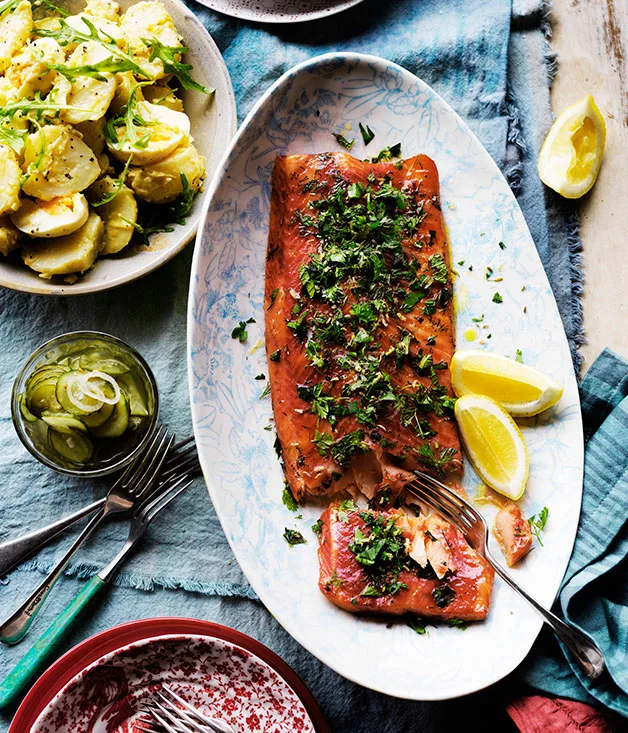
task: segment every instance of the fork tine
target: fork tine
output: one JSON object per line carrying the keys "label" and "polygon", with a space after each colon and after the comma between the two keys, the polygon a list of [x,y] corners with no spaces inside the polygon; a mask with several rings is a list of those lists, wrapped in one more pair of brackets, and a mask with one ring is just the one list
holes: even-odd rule
{"label": "fork tine", "polygon": [[[160,705],[160,709],[168,709],[174,716],[179,718],[190,726],[191,729],[198,732],[203,733],[203,729],[198,724],[189,714],[186,710],[182,710],[174,705],[164,694],[157,690],[156,693],[164,703],[164,708]],[[159,705],[157,701],[154,702]]]}
{"label": "fork tine", "polygon": [[175,444],[172,449],[173,451],[177,451],[182,448],[190,444],[193,444],[194,448],[196,447],[195,442],[195,438],[193,434]]}
{"label": "fork tine", "polygon": [[463,512],[468,520],[472,522],[477,520],[475,509],[464,499],[445,484],[430,475],[416,471],[415,475],[434,490],[437,494],[444,495]]}
{"label": "fork tine", "polygon": [[155,431],[154,435],[150,439],[146,446],[142,451],[138,459],[131,463],[130,470],[127,469],[120,480],[121,484],[124,488],[133,483],[136,478],[144,471],[144,467],[150,460],[156,446],[167,432],[165,426],[161,425]]}
{"label": "fork tine", "polygon": [[[189,733],[189,728],[184,728],[175,720],[176,727],[169,722],[160,715],[153,707],[149,707],[148,709],[152,717],[169,733]],[[154,700],[151,704],[156,704]]]}
{"label": "fork tine", "polygon": [[191,455],[185,455],[172,459],[164,464],[164,467],[160,474],[160,479],[162,480],[175,473],[179,473],[195,467],[200,467],[197,454],[193,454]]}
{"label": "fork tine", "polygon": [[406,484],[405,489],[418,499],[426,503],[442,515],[458,529],[465,535],[469,529],[460,521],[459,517],[429,494],[419,485],[411,484]]}
{"label": "fork tine", "polygon": [[428,482],[422,483],[418,480],[413,483],[426,495],[430,496],[436,502],[448,510],[449,512],[457,517],[459,521],[469,529],[473,527],[474,522],[472,517],[461,509],[460,505],[450,500],[448,496],[442,494],[439,490],[434,488]]}
{"label": "fork tine", "polygon": [[139,516],[146,524],[150,523],[158,513],[162,511],[166,506],[193,483],[193,479],[186,474],[178,479],[173,483],[168,483],[166,487],[162,487],[145,499],[136,509],[135,516]]}
{"label": "fork tine", "polygon": [[169,686],[165,684],[162,684],[162,690],[164,690],[200,720],[210,726],[214,730],[220,733],[234,733],[233,728],[225,722],[215,718],[211,718],[205,715],[195,708],[183,698],[179,695]]}
{"label": "fork tine", "polygon": [[[193,733],[204,733],[204,731],[195,723],[183,717],[183,712],[176,708],[174,710],[167,708],[161,703],[157,699],[153,698],[150,705],[156,706],[162,715],[166,717],[167,720],[172,722],[177,728],[177,730]],[[155,710],[151,711],[155,716]]]}
{"label": "fork tine", "polygon": [[149,463],[145,468],[142,474],[132,486],[128,487],[129,493],[137,499],[141,498],[148,489],[152,486],[160,471],[175,438],[175,434],[170,434],[170,436],[167,431],[156,450],[154,452]]}

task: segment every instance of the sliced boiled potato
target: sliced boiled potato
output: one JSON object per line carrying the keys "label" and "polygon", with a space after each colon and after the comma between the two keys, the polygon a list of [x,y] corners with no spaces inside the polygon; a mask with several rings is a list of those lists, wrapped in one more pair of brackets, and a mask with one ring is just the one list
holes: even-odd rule
{"label": "sliced boiled potato", "polygon": [[157,38],[161,43],[170,46],[181,46],[181,39],[172,20],[162,3],[155,1],[136,3],[130,7],[122,17],[120,25],[122,34],[133,54],[144,71],[153,79],[163,78],[165,74],[163,63],[159,58],[149,62],[150,51],[143,39]]}
{"label": "sliced boiled potato", "polygon": [[[123,185],[113,200],[98,207],[98,213],[103,219],[105,227],[101,255],[116,254],[129,244],[135,229],[134,225],[137,220],[138,210],[136,201],[133,193],[129,187]],[[97,180],[90,188],[88,192],[89,199],[92,204],[101,200],[108,194],[115,192],[118,183],[112,178],[108,176]]]}
{"label": "sliced boiled potato", "polygon": [[95,155],[77,133],[62,125],[47,125],[27,136],[25,143],[23,169],[28,175],[21,190],[27,195],[44,200],[49,200],[79,192],[91,185],[100,176],[100,167]]}
{"label": "sliced boiled potato", "polygon": [[105,117],[95,120],[89,120],[81,122],[75,124],[74,127],[81,135],[84,141],[96,155],[100,155],[104,149],[105,141],[104,133]]}
{"label": "sliced boiled potato", "polygon": [[11,148],[4,144],[0,144],[0,215],[16,211],[20,205],[19,195],[20,191],[21,175],[22,174],[16,154]]}
{"label": "sliced boiled potato", "polygon": [[178,112],[183,112],[184,110],[182,101],[167,84],[160,83],[142,87],[143,95],[146,101],[164,106]]}
{"label": "sliced boiled potato", "polygon": [[198,191],[201,187],[205,171],[205,161],[192,144],[189,142],[177,149],[167,157],[155,164],[136,168],[131,166],[128,177],[131,186],[139,198],[151,203],[163,203],[175,200],[182,192],[183,188],[181,174],[185,175],[194,191]]}
{"label": "sliced boiled potato", "polygon": [[22,254],[25,264],[40,273],[40,277],[49,278],[55,275],[61,275],[84,272],[92,266],[100,250],[104,232],[104,225],[102,220],[95,212],[90,212],[86,223],[79,229],[73,233],[66,236],[47,240],[30,241],[25,244]]}
{"label": "sliced boiled potato", "polygon": [[23,235],[14,226],[8,216],[0,216],[0,255],[8,256],[10,252],[14,251],[20,247],[20,241]]}
{"label": "sliced boiled potato", "polygon": [[60,237],[73,233],[85,224],[89,214],[87,201],[84,195],[79,192],[68,196],[60,197],[47,201],[35,200],[24,198],[18,211],[11,215],[11,220],[18,229],[31,237],[40,238]]}
{"label": "sliced boiled potato", "polygon": [[128,102],[132,91],[135,90],[134,95],[135,102],[143,99],[143,87],[137,87],[137,82],[132,71],[126,72],[119,72],[115,74],[116,82],[116,88],[114,98],[111,103],[109,110],[111,113],[118,114],[120,111]]}
{"label": "sliced boiled potato", "polygon": [[120,19],[120,7],[115,0],[87,0],[85,7],[85,13],[90,16],[107,20],[117,24]]}
{"label": "sliced boiled potato", "polygon": [[[72,124],[96,120],[104,117],[114,97],[116,86],[114,74],[107,72],[102,72],[101,79],[80,75],[71,80],[67,103],[73,109],[66,109],[61,112],[61,118]],[[94,65],[111,57],[111,53],[107,49],[97,42],[81,43],[72,53],[68,61],[68,66],[75,68],[86,65]]]}
{"label": "sliced boiled potato", "polygon": [[14,9],[8,8],[0,18],[0,72],[4,72],[9,67],[12,58],[27,42],[31,34],[33,27],[32,9],[31,4],[28,0],[23,0]]}
{"label": "sliced boiled potato", "polygon": [[31,97],[37,92],[46,93],[52,88],[57,72],[50,69],[50,64],[62,64],[66,58],[61,47],[54,38],[44,37],[35,40],[25,46],[13,57],[9,66],[5,73],[5,78],[17,89],[19,98]]}
{"label": "sliced boiled potato", "polygon": [[[75,30],[82,33],[89,34],[90,32],[89,26],[84,21],[85,17],[98,31],[102,31],[116,40],[123,40],[122,30],[117,22],[113,22],[103,17],[94,16],[86,12],[82,12],[75,15],[69,16],[64,19],[67,24]],[[67,48],[71,50],[76,47],[76,44],[68,44]]]}
{"label": "sliced boiled potato", "polygon": [[189,135],[190,129],[190,121],[185,113],[175,111],[164,106],[154,104],[144,101],[139,101],[136,106],[137,114],[147,125],[137,128],[137,136],[142,141],[141,145],[123,139],[127,129],[124,125],[116,128],[119,142],[114,144],[107,141],[108,146],[113,156],[125,164],[131,156],[135,165],[146,165],[154,163],[164,158],[174,151]]}

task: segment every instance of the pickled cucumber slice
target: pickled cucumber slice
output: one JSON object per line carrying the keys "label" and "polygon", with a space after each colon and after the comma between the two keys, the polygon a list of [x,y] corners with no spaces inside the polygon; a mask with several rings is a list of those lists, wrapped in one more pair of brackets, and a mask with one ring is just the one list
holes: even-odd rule
{"label": "pickled cucumber slice", "polygon": [[92,429],[91,432],[94,437],[101,438],[111,438],[120,437],[127,429],[129,425],[129,404],[123,392],[121,392],[119,401],[114,405],[114,409],[112,415],[106,422],[99,426]]}
{"label": "pickled cucumber slice", "polygon": [[91,459],[93,452],[93,445],[88,436],[78,431],[59,432],[51,428],[48,433],[48,439],[51,446],[60,456],[73,463],[78,464],[83,464]]}
{"label": "pickled cucumber slice", "polygon": [[55,413],[43,412],[41,418],[49,427],[58,432],[71,434],[75,431],[86,433],[87,432],[87,428],[83,422],[73,415],[66,413]]}

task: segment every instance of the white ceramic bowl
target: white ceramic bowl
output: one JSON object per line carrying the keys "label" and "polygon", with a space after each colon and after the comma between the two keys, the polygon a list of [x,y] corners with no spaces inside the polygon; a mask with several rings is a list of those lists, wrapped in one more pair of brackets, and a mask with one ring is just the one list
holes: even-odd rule
{"label": "white ceramic bowl", "polygon": [[[212,98],[195,91],[183,91],[184,109],[191,119],[191,130],[197,147],[206,160],[206,177],[204,187],[207,191],[216,168],[237,128],[236,105],[230,78],[221,54],[208,32],[192,12],[178,0],[160,0],[170,14],[188,50],[185,61],[194,65],[193,76],[200,84],[217,89]],[[173,231],[154,234],[148,247],[131,246],[118,255],[97,260],[93,268],[73,284],[42,279],[18,260],[0,258],[0,285],[12,289],[44,295],[74,295],[106,290],[140,278],[164,264],[183,249],[195,236],[206,194],[202,193],[196,196],[192,210],[184,225],[173,224]],[[72,12],[78,12],[85,4],[80,0],[66,0],[62,5]],[[136,0],[118,0],[123,12],[134,4]]]}

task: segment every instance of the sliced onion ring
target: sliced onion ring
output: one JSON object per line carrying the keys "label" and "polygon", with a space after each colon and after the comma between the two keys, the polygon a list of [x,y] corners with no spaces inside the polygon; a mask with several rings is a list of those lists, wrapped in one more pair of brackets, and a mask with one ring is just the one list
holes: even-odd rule
{"label": "sliced onion ring", "polygon": [[[81,390],[84,395],[107,404],[114,405],[119,401],[121,393],[120,388],[116,380],[111,376],[98,370],[94,370],[83,375],[81,379]],[[90,380],[98,378],[110,385],[114,392],[114,397],[108,397],[98,386],[90,384]]]}
{"label": "sliced onion ring", "polygon": [[[81,399],[87,397],[82,390],[80,380],[73,380],[68,388],[67,393],[68,400],[77,408],[82,412],[88,414],[100,410],[104,403],[100,400],[89,397],[90,402],[88,404]],[[78,396],[74,393],[78,391]]]}

